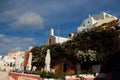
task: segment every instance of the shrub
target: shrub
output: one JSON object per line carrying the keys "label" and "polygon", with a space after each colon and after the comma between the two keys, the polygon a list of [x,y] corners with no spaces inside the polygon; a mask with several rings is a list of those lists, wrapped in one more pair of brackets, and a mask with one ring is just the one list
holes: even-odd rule
{"label": "shrub", "polygon": [[57,73],[47,72],[42,71],[44,72],[39,72],[37,73],[41,76],[39,77],[46,78],[59,78],[63,79],[64,78],[64,74]]}

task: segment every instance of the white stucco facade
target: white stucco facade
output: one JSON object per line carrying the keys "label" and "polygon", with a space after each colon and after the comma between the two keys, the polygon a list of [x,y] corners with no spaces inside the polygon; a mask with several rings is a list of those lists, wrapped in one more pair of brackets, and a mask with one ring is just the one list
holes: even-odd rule
{"label": "white stucco facade", "polygon": [[70,40],[70,38],[66,38],[57,36],[54,35],[54,30],[52,29],[50,29],[50,33],[46,43],[44,44],[49,45],[59,43],[61,44],[62,43],[68,40]]}
{"label": "white stucco facade", "polygon": [[96,26],[92,26],[94,25],[98,22],[103,20],[107,18],[111,18],[118,19],[116,17],[107,13],[103,12],[103,13],[95,15],[90,16],[90,14],[88,18],[84,20],[80,26],[78,27],[77,32],[82,32],[80,31],[88,30]]}
{"label": "white stucco facade", "polygon": [[9,52],[8,55],[4,56],[2,60],[0,61],[3,63],[0,64],[1,66],[0,65],[1,70],[10,71],[12,70],[19,69],[20,71],[21,67],[22,65],[23,67],[24,59],[24,55],[25,51],[17,51],[15,52]]}

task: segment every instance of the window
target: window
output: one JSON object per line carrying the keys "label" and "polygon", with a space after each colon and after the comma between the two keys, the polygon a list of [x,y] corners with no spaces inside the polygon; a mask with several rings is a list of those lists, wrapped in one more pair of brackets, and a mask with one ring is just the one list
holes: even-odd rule
{"label": "window", "polygon": [[51,44],[51,39],[49,39],[49,44]]}

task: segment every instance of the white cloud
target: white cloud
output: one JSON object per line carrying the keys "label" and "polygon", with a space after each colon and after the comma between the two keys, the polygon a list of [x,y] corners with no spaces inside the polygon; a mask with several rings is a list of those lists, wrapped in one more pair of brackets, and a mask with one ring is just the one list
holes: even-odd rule
{"label": "white cloud", "polygon": [[14,17],[20,14],[20,11],[17,9],[11,9],[13,10],[8,10],[3,12],[3,13],[0,14],[4,16]]}
{"label": "white cloud", "polygon": [[0,34],[0,44],[6,44],[10,42],[9,39],[5,38],[5,35],[4,34]]}
{"label": "white cloud", "polygon": [[0,34],[0,44],[7,44],[5,43],[10,44],[25,43],[28,43],[34,41],[34,39],[32,38],[25,38],[15,37],[11,37],[9,38],[3,34]]}
{"label": "white cloud", "polygon": [[22,43],[23,44],[28,43],[34,41],[34,39],[32,38],[23,38],[17,37],[14,37],[10,38],[6,38],[9,39],[12,44],[16,43],[14,44],[19,43],[17,44]]}
{"label": "white cloud", "polygon": [[9,39],[5,38],[2,39],[3,43],[9,44],[11,41]]}
{"label": "white cloud", "polygon": [[16,48],[12,48],[11,51],[19,51],[23,49],[20,47],[14,47]]}
{"label": "white cloud", "polygon": [[12,9],[10,10],[4,11],[0,13],[0,18],[1,16],[0,21],[1,22],[9,22],[10,20],[10,22],[16,19],[21,13],[21,11],[17,9]]}
{"label": "white cloud", "polygon": [[0,53],[4,54],[2,53],[13,50],[20,50],[26,48],[27,48],[33,44],[34,40],[33,38],[29,38],[25,37],[27,38],[15,37],[7,37],[6,35],[2,34],[0,34]]}
{"label": "white cloud", "polygon": [[0,34],[0,39],[2,39],[5,35],[4,34]]}
{"label": "white cloud", "polygon": [[12,9],[4,11],[0,13],[0,22],[7,22],[10,27],[11,25],[11,28],[17,28],[15,29],[19,28],[17,29],[24,28],[28,28],[37,29],[41,29],[43,26],[42,25],[44,21],[44,20],[41,15],[34,12],[31,12],[30,10],[30,12],[26,10],[27,11],[22,11],[21,9],[17,8],[13,9]]}
{"label": "white cloud", "polygon": [[17,17],[16,21],[12,23],[12,26],[18,27],[22,28],[20,27],[27,27],[31,26],[33,28],[37,28],[37,27],[41,28],[42,26],[40,25],[42,25],[44,20],[43,19],[41,16],[33,12],[29,12],[31,13],[26,13],[22,15]]}
{"label": "white cloud", "polygon": [[23,41],[26,42],[32,42],[34,40],[31,38],[24,38]]}

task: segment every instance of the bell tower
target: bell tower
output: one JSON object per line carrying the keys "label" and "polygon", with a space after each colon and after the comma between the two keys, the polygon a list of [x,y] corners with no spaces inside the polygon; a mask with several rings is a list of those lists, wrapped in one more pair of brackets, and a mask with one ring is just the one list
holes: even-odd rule
{"label": "bell tower", "polygon": [[54,35],[54,29],[52,27],[50,30],[50,35]]}

